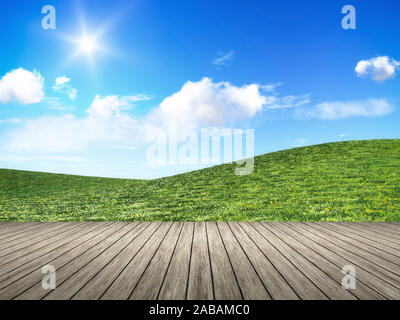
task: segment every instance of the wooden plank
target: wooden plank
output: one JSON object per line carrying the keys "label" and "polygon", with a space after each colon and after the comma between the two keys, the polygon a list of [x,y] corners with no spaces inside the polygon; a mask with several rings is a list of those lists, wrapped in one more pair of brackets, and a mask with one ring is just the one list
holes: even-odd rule
{"label": "wooden plank", "polygon": [[120,300],[124,300],[128,299],[136,285],[137,284],[152,258],[163,240],[172,226],[172,223],[167,222],[163,222],[161,226],[156,231],[145,245],[141,249],[138,254],[134,257],[126,267],[119,275],[100,299],[111,300],[117,299]]}
{"label": "wooden plank", "polygon": [[231,222],[228,224],[241,247],[248,257],[271,297],[274,300],[280,299],[293,300],[298,300],[299,298],[295,292],[267,257],[262,252],[240,226],[243,223]]}
{"label": "wooden plank", "polygon": [[41,282],[43,275],[41,272],[41,268],[46,265],[53,265],[57,270],[74,258],[77,253],[79,247],[83,248],[93,239],[102,234],[107,235],[107,230],[115,226],[115,223],[101,223],[99,224],[93,224],[91,228],[85,229],[82,235],[79,235],[74,239],[51,252],[48,253],[28,263],[17,266],[11,271],[0,276],[0,281],[1,285],[0,292],[0,298],[7,299],[13,299],[31,287]]}
{"label": "wooden plank", "polygon": [[85,224],[79,223],[74,223],[68,225],[57,235],[51,238],[45,239],[26,248],[21,249],[11,253],[1,258],[0,267],[20,258],[32,257],[36,257],[42,254],[50,251],[54,249],[57,245],[58,241],[65,239],[78,232],[85,228],[86,228]]}
{"label": "wooden plank", "polygon": [[247,300],[270,300],[271,298],[258,275],[252,264],[236,239],[226,222],[218,222],[217,226],[225,248],[231,263],[244,299]]}
{"label": "wooden plank", "polygon": [[153,300],[157,299],[160,290],[174,252],[184,224],[175,222],[160,245],[158,249],[136,286],[133,290],[129,298],[131,300]]}
{"label": "wooden plank", "polygon": [[[284,225],[287,227],[287,232],[292,234],[296,239],[300,241],[309,248],[341,268],[347,265],[351,265],[356,267],[356,278],[381,295],[389,299],[398,296],[399,290],[389,285],[385,281],[365,270],[347,257],[341,255],[336,252],[336,247],[326,240],[311,232],[302,225],[298,223],[288,223]],[[292,229],[291,233],[289,229]],[[358,284],[356,288],[359,288]]]}
{"label": "wooden plank", "polygon": [[360,222],[356,224],[359,225],[357,226],[373,231],[371,232],[377,233],[391,239],[400,240],[400,235],[396,234],[398,233],[393,233],[392,230],[388,229],[387,229],[383,226],[377,223],[370,223],[364,222]]}
{"label": "wooden plank", "polygon": [[[0,299],[215,299],[377,299],[400,299],[400,240],[397,235],[400,224],[390,223],[229,223],[222,222],[170,223],[138,223],[120,222],[90,223],[36,223],[28,224],[12,223],[0,224],[0,238],[3,231],[3,243],[0,239]],[[43,289],[41,267],[47,263],[56,267],[57,288],[51,291]],[[343,265],[353,265],[356,269],[357,289],[348,291],[341,287]]]}
{"label": "wooden plank", "polygon": [[191,257],[187,293],[187,300],[213,300],[214,298],[212,279],[211,267],[208,242],[205,222],[196,222],[194,228],[193,240]]}
{"label": "wooden plank", "polygon": [[[343,248],[348,250],[357,255],[364,258],[369,261],[391,272],[392,276],[396,281],[400,281],[400,270],[399,266],[400,260],[397,256],[391,255],[384,252],[380,252],[375,248],[371,246],[363,244],[363,243],[354,239],[356,237],[351,237],[345,236],[343,231],[339,230],[332,231],[327,224],[322,225],[318,223],[313,223],[309,225],[315,229],[327,235],[329,239],[337,244]],[[385,259],[381,258],[383,255]],[[388,260],[391,258],[392,262]]]}
{"label": "wooden plank", "polygon": [[313,223],[301,223],[301,226],[305,228],[316,235],[325,240],[323,245],[330,248],[331,250],[352,261],[356,264],[360,266],[365,270],[375,275],[385,281],[389,284],[397,288],[400,288],[400,280],[398,276],[383,268],[379,265],[369,260],[368,257],[363,257],[365,252],[362,252],[356,248],[352,246],[348,246],[346,243],[342,243],[341,239],[331,237],[322,231],[318,229],[319,227]]}
{"label": "wooden plank", "polygon": [[82,288],[71,298],[77,300],[85,299],[90,300],[100,299],[106,290],[111,286],[114,281],[147,242],[154,233],[160,226],[160,223],[142,223],[141,227],[141,232],[134,238],[133,238],[131,243],[125,248],[106,266],[98,273]]}
{"label": "wooden plank", "polygon": [[376,224],[385,229],[390,230],[393,234],[396,233],[398,235],[400,235],[400,223],[394,223],[376,222],[367,222],[367,224]]}
{"label": "wooden plank", "polygon": [[0,222],[0,242],[4,236],[18,232],[26,228],[31,228],[37,226],[39,226],[44,223],[34,222],[28,222],[24,223],[18,222]]}
{"label": "wooden plank", "polygon": [[29,266],[38,266],[39,261],[47,261],[46,259],[50,258],[58,253],[65,255],[65,253],[62,248],[66,245],[78,238],[82,235],[96,227],[96,224],[85,225],[85,228],[80,229],[80,232],[74,233],[73,235],[64,238],[57,242],[56,246],[50,248],[53,250],[43,250],[41,249],[30,254],[25,255],[5,265],[0,267],[0,275],[3,275],[0,279],[4,279],[3,276],[9,278],[13,274],[17,274],[25,270],[29,270]]}
{"label": "wooden plank", "polygon": [[17,251],[22,250],[40,242],[53,236],[62,233],[64,229],[69,228],[71,224],[51,224],[48,228],[44,228],[40,230],[31,231],[22,238],[0,245],[0,258]]}
{"label": "wooden plank", "polygon": [[70,299],[88,282],[128,245],[137,235],[137,230],[140,234],[141,228],[137,229],[138,223],[130,223],[121,229],[113,235],[116,240],[109,244],[112,244],[104,250],[92,260],[59,285],[56,290],[51,291],[44,299],[49,300],[63,300]]}
{"label": "wooden plank", "polygon": [[362,235],[372,240],[376,238],[378,243],[379,243],[388,245],[393,248],[399,248],[400,244],[400,239],[393,238],[389,237],[383,233],[378,232],[362,226],[358,223],[350,223],[340,222],[342,223],[337,223],[341,226],[343,225],[357,233],[358,235]]}
{"label": "wooden plank", "polygon": [[242,300],[243,297],[231,264],[223,243],[218,231],[216,223],[212,222],[206,223],[206,229],[208,237],[209,245],[211,266],[215,299],[220,300]]}
{"label": "wooden plank", "polygon": [[[43,290],[41,286],[40,282],[33,285],[27,290],[26,290],[15,298],[18,300],[26,299],[31,300],[43,299],[50,293],[57,290],[61,284],[71,277],[77,272],[109,247],[130,229],[130,223],[121,223],[116,223],[109,229],[108,229],[101,234],[84,245],[85,247],[79,247],[71,252],[69,262],[66,263],[62,258],[53,260],[52,264],[56,269],[57,286],[55,290]],[[78,255],[77,254],[76,250],[85,250]]]}
{"label": "wooden plank", "polygon": [[174,253],[172,257],[171,262],[166,275],[158,297],[159,300],[184,300],[186,297],[186,292],[188,283],[190,260],[193,236],[194,228],[194,222],[185,222]]}
{"label": "wooden plank", "polygon": [[[400,245],[393,244],[392,242],[386,241],[375,236],[372,236],[350,227],[348,227],[344,224],[332,223],[327,223],[323,224],[319,223],[319,224],[336,232],[340,235],[347,236],[346,240],[350,238],[355,240],[350,242],[353,243],[362,244],[362,248],[368,248],[367,252],[370,252],[390,261],[391,262],[393,257],[400,257]],[[396,262],[400,262],[400,258],[399,260]]]}
{"label": "wooden plank", "polygon": [[34,230],[29,230],[17,235],[9,237],[0,242],[0,253],[4,250],[20,244],[33,243],[36,238],[38,238],[44,234],[51,232],[55,230],[61,230],[62,227],[68,225],[64,223],[52,223],[48,225],[44,224],[38,228],[32,229]]}
{"label": "wooden plank", "polygon": [[285,256],[266,238],[249,223],[244,223],[240,225],[246,233],[259,248],[263,253],[267,257],[282,276],[301,299],[318,300],[328,300],[327,296],[312,282],[289,260]]}
{"label": "wooden plank", "polygon": [[[288,227],[288,223],[271,223],[271,225],[275,226],[274,232],[276,232],[277,236],[315,265],[340,285],[344,276],[341,269],[347,264],[344,264],[340,267],[333,262],[337,256],[330,255],[329,251],[325,250],[324,254],[321,255],[321,250],[314,250],[316,245],[316,244],[305,238],[300,235],[297,235],[293,230]],[[344,287],[342,292],[343,296],[343,299],[352,299],[355,297],[359,299],[377,299],[381,300],[385,298],[361,282],[357,283],[356,290],[346,290]],[[331,259],[326,258],[328,255]]]}
{"label": "wooden plank", "polygon": [[0,235],[1,235],[5,232],[14,231],[19,229],[17,228],[25,228],[29,226],[32,226],[41,224],[41,222],[28,222],[8,221],[0,221]]}
{"label": "wooden plank", "polygon": [[47,228],[48,226],[44,223],[37,223],[25,225],[25,223],[19,223],[18,225],[11,227],[10,227],[6,230],[0,235],[0,243],[3,244],[8,242],[6,241],[11,241],[17,238],[22,238],[25,234],[29,234],[32,230],[39,230],[43,228]]}
{"label": "wooden plank", "polygon": [[0,221],[0,231],[4,228],[8,227],[9,226],[15,225],[19,222],[15,221]]}
{"label": "wooden plank", "polygon": [[288,259],[293,262],[302,273],[314,283],[318,284],[318,288],[330,299],[354,299],[355,296],[349,295],[347,291],[344,291],[343,287],[331,278],[329,276],[299,253],[288,245],[277,236],[277,228],[267,224],[255,223],[254,226],[256,228],[268,238],[282,253]]}

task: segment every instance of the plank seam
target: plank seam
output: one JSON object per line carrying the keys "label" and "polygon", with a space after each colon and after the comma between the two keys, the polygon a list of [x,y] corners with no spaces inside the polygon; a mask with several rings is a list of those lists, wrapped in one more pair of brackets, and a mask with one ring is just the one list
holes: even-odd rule
{"label": "plank seam", "polygon": [[[301,298],[294,288],[293,288],[287,280],[280,271],[275,265],[261,249],[259,246],[251,237],[241,225],[239,223],[239,225],[249,238],[256,246],[264,257],[265,257],[274,268],[276,271],[286,283],[292,290],[301,301]],[[279,250],[278,249],[278,253],[281,254]]]}
{"label": "plank seam", "polygon": [[[99,300],[102,300],[101,299],[104,295],[110,288],[119,277],[122,273],[132,261],[142,249],[146,244],[153,236],[161,226],[162,224],[161,222],[159,225],[147,239],[136,253],[128,262],[122,269],[109,285],[105,290],[99,297]],[[150,227],[150,222],[149,225]]]}
{"label": "plank seam", "polygon": [[[285,257],[287,261],[291,264],[316,287],[328,300],[331,300],[329,296],[328,296],[310,279],[305,275],[303,271],[298,268],[290,259],[288,259],[286,255],[285,255],[277,248],[258,230],[252,225],[251,225],[253,228],[255,230],[266,240],[270,243],[270,245],[274,247],[275,249],[281,253],[281,255]],[[261,225],[263,224],[259,223],[257,223]]]}
{"label": "plank seam", "polygon": [[143,271],[141,275],[138,279],[131,292],[128,297],[128,301],[129,300],[137,286],[145,273],[154,257],[158,251],[161,245],[170,231],[173,225],[173,223],[172,222],[170,226],[164,235],[162,239],[157,247],[149,261]]}
{"label": "plank seam", "polygon": [[233,273],[236,281],[236,283],[239,289],[240,294],[242,298],[242,300],[245,300],[244,297],[243,293],[238,280],[235,269],[234,268],[231,259],[227,250],[226,247],[225,243],[222,236],[219,228],[218,223],[215,222],[216,227],[221,240],[225,251],[228,258],[228,260],[231,266],[232,270]]}
{"label": "plank seam", "polygon": [[156,297],[156,300],[159,300],[159,296],[164,283],[173,257],[176,250],[177,245],[179,240],[181,236],[182,231],[184,226],[184,223],[182,223],[182,225],[180,229],[179,234],[175,243],[174,248],[172,252],[171,256],[169,260],[169,262],[164,275],[160,286]]}

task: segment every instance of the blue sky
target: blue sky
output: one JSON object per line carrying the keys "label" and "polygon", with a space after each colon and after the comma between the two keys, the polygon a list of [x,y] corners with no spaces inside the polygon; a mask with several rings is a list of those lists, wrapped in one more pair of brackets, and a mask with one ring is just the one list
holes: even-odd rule
{"label": "blue sky", "polygon": [[[0,62],[0,167],[6,168],[126,178],[153,178],[201,168],[203,164],[186,164],[156,165],[147,163],[146,153],[152,142],[148,140],[150,132],[170,126],[190,128],[198,132],[202,128],[221,128],[254,129],[255,155],[293,147],[333,141],[384,138],[399,138],[400,19],[400,3],[396,1],[245,1],[19,1],[1,3],[0,40],[3,45]],[[342,6],[352,4],[356,10],[356,30],[342,29]],[[42,7],[49,4],[56,8],[56,30],[42,29]],[[95,44],[88,47],[88,39]]]}

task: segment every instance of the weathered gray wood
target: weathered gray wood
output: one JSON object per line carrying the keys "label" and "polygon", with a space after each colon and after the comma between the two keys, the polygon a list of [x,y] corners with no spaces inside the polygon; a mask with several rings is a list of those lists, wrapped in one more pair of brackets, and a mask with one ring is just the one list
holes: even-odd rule
{"label": "weathered gray wood", "polygon": [[[45,223],[28,223],[28,225],[25,225],[25,223],[20,223],[15,225],[15,229],[14,227],[8,227],[0,236],[0,244],[4,244],[8,243],[8,242],[16,239],[20,239],[27,235],[32,234],[33,230],[37,231],[43,229],[51,228],[51,226],[56,225],[58,224],[54,223],[48,223],[48,225]],[[59,224],[57,225],[61,224],[63,223],[57,223]]]}
{"label": "weathered gray wood", "polygon": [[53,236],[62,233],[64,229],[71,226],[68,224],[53,224],[47,228],[45,228],[38,230],[34,230],[37,232],[31,232],[22,238],[11,241],[0,245],[0,258],[17,251],[26,248],[30,247],[35,244],[41,241],[48,239]]}
{"label": "weathered gray wood", "polygon": [[380,257],[389,261],[392,261],[400,265],[400,251],[398,247],[393,248],[390,243],[382,244],[376,237],[373,241],[364,235],[358,235],[353,229],[349,229],[345,226],[340,226],[336,224],[328,223],[330,224],[324,224],[318,223],[318,225],[330,230],[336,233],[336,236],[340,237],[341,239],[354,245],[364,250]]}
{"label": "weathered gray wood", "polygon": [[[315,265],[329,276],[340,285],[344,276],[341,269],[347,264],[343,264],[340,268],[335,262],[344,260],[337,256],[333,257],[327,249],[322,256],[320,253],[321,251],[315,249],[316,244],[306,240],[302,235],[296,234],[293,230],[288,227],[288,223],[273,223],[271,224],[277,227],[274,230],[278,236],[300,254]],[[383,299],[383,296],[361,282],[358,282],[355,290],[347,290],[343,288],[346,292],[342,292],[343,296],[343,299],[347,298],[351,299],[350,294],[359,299]],[[326,258],[328,255],[331,259]],[[360,278],[358,274],[356,278]]]}
{"label": "weathered gray wood", "polygon": [[158,295],[171,260],[171,258],[175,250],[183,225],[182,223],[175,222],[162,242],[159,247],[142,276],[133,290],[129,298],[131,300],[153,300],[157,299]]}
{"label": "weathered gray wood", "polygon": [[233,270],[223,243],[218,231],[216,223],[212,222],[206,224],[206,228],[208,237],[209,245],[211,266],[215,299],[220,300],[240,300],[244,298],[241,293]]}
{"label": "weathered gray wood", "polygon": [[206,223],[202,222],[196,222],[195,224],[194,231],[189,276],[187,294],[187,299],[192,300],[210,300],[214,299],[211,268],[209,253],[209,249],[206,228]]}
{"label": "weathered gray wood", "polygon": [[267,224],[255,223],[254,227],[264,234],[286,257],[295,264],[304,275],[314,283],[318,283],[319,289],[324,292],[325,295],[331,299],[351,299],[355,296],[350,296],[347,291],[344,291],[343,287],[331,278],[319,268],[305,258],[279,238],[275,233],[277,229],[272,226]]}
{"label": "weathered gray wood", "polygon": [[321,230],[319,230],[317,225],[313,224],[301,224],[301,225],[311,232],[315,234],[326,241],[324,241],[324,245],[340,255],[345,257],[352,261],[355,264],[360,266],[367,271],[379,277],[386,282],[391,285],[399,289],[400,289],[400,278],[395,274],[383,268],[378,264],[368,259],[372,258],[369,254],[353,246],[347,244],[337,238],[333,238],[328,235]]}
{"label": "weathered gray wood", "polygon": [[139,280],[146,269],[150,261],[168,232],[172,225],[173,224],[164,222],[156,231],[146,244],[142,247],[140,251],[119,275],[101,298],[107,300],[114,300],[112,299],[124,300],[128,299]]}
{"label": "weathered gray wood", "polygon": [[371,230],[372,232],[376,234],[383,235],[388,238],[393,239],[400,240],[400,234],[393,232],[393,230],[385,228],[385,227],[380,224],[376,223],[375,223],[360,222],[356,224],[360,227]]}
{"label": "weathered gray wood", "polygon": [[[371,246],[366,245],[361,242],[347,236],[337,231],[332,231],[328,226],[317,224],[319,223],[313,223],[311,227],[329,236],[331,240],[335,242],[339,246],[350,251],[355,254],[379,266],[379,267],[387,269],[393,273],[393,279],[396,279],[396,281],[400,281],[400,261],[399,257],[382,252]],[[386,259],[381,258],[381,256],[385,256]],[[387,260],[391,258],[391,261]]]}
{"label": "weathered gray wood", "polygon": [[[56,269],[57,275],[57,286],[61,285],[65,281],[73,275],[105,250],[119,238],[124,232],[129,225],[126,223],[118,223],[112,229],[108,229],[103,233],[108,234],[102,238],[101,241],[96,243],[96,245],[91,244],[91,247],[85,251],[85,252],[61,267]],[[43,290],[40,285],[33,286],[28,290],[27,290],[22,294],[17,297],[17,299],[41,299],[48,295],[52,291]]]}
{"label": "weathered gray wood", "polygon": [[[400,299],[400,224],[392,223],[240,223],[210,222],[162,223],[96,222],[66,223],[0,223],[0,299],[215,299],[328,299]],[[41,285],[42,277],[41,269],[46,263],[56,267],[57,288],[53,290],[44,290]],[[349,264],[356,268],[357,287],[353,290],[344,290],[341,285],[342,267]]]}
{"label": "weathered gray wood", "polygon": [[383,233],[377,232],[375,229],[374,231],[368,228],[361,227],[359,223],[338,223],[339,226],[347,229],[350,230],[356,234],[367,238],[371,240],[375,240],[377,243],[389,246],[390,247],[400,250],[400,239],[399,239],[388,237]]}
{"label": "weathered gray wood", "polygon": [[118,255],[82,288],[71,298],[75,300],[81,300],[85,299],[90,300],[95,300],[100,299],[105,292],[119,275],[142,248],[150,238],[156,230],[160,227],[161,223],[142,223],[138,228],[138,234],[127,247],[122,250]]}
{"label": "weathered gray wood", "polygon": [[228,224],[231,229],[233,234],[240,244],[241,247],[248,257],[255,269],[272,299],[276,300],[277,299],[298,300],[299,298],[292,288],[289,285],[284,278],[266,256],[262,252],[240,226],[240,223],[230,222]]}
{"label": "weathered gray wood", "polygon": [[3,243],[8,237],[13,236],[26,231],[27,230],[31,230],[35,228],[42,227],[40,226],[46,227],[46,223],[32,222],[28,222],[24,223],[20,222],[16,223],[8,223],[0,222],[0,226],[2,226],[2,228],[0,231],[0,243]]}
{"label": "weathered gray wood", "polygon": [[67,239],[72,235],[79,232],[85,228],[85,224],[79,224],[75,223],[67,226],[57,235],[53,237],[45,239],[32,245],[25,248],[20,249],[5,256],[1,257],[0,267],[20,258],[26,259],[28,257],[32,259],[43,254],[52,250],[57,247],[60,240]]}
{"label": "weathered gray wood", "polygon": [[71,241],[66,243],[54,250],[29,262],[21,264],[14,264],[15,268],[7,273],[5,271],[1,272],[0,281],[0,298],[7,299],[11,299],[16,297],[20,294],[41,281],[44,275],[41,272],[41,268],[46,265],[52,265],[58,270],[70,261],[74,259],[89,246],[95,244],[96,244],[95,239],[101,236],[109,236],[108,229],[118,226],[117,224],[107,223],[101,223],[99,224],[94,224],[86,228],[83,233],[72,238]]}
{"label": "weathered gray wood", "polygon": [[381,228],[389,230],[394,234],[395,233],[399,235],[400,235],[400,223],[392,223],[374,222],[367,222],[367,224],[376,224],[380,226]]}
{"label": "weathered gray wood", "polygon": [[194,226],[194,222],[185,222],[174,253],[162,286],[158,299],[163,300],[184,300],[186,297],[186,289],[188,284],[189,270],[191,252],[193,236]]}
{"label": "weathered gray wood", "polygon": [[217,228],[218,228],[227,253],[231,263],[244,299],[247,300],[270,300],[271,298],[264,286],[264,285],[253,266],[247,257],[245,252],[241,249],[240,245],[225,222],[217,222]]}
{"label": "weathered gray wood", "polygon": [[310,228],[308,224],[290,223],[288,226],[298,232],[297,237],[302,239],[303,242],[307,241],[303,236],[304,236],[318,245],[313,247],[318,253],[324,256],[343,268],[344,266],[349,265],[356,267],[357,274],[362,277],[362,281],[375,290],[390,299],[397,299],[400,294],[400,290],[389,284],[374,273],[375,270],[367,265],[365,269],[364,261],[357,261],[357,257],[335,245],[335,244],[327,240],[326,237],[317,234]]}
{"label": "weathered gray wood", "polygon": [[[342,269],[345,266],[350,265],[356,267],[356,278],[367,285],[378,293],[387,298],[392,299],[398,296],[400,291],[397,289],[387,284],[386,282],[365,270],[360,266],[356,264],[345,256],[339,255],[335,250],[335,246],[326,240],[321,238],[308,230],[303,226],[298,223],[286,223],[285,225],[287,232],[293,234],[293,236],[312,250],[333,263]],[[379,300],[379,295],[375,298]],[[357,292],[359,295],[363,292]],[[374,295],[370,291],[369,294]],[[293,230],[291,233],[289,229]]]}
{"label": "weathered gray wood", "polygon": [[9,226],[15,225],[16,224],[20,222],[14,221],[1,221],[0,224],[0,231],[4,228],[8,227]]}
{"label": "weathered gray wood", "polygon": [[137,223],[131,223],[126,225],[111,236],[105,240],[109,240],[109,246],[100,252],[95,258],[90,261],[71,276],[65,277],[65,281],[60,284],[60,279],[57,288],[49,293],[44,299],[49,300],[62,300],[71,299],[77,291],[81,288],[102,269],[122,250],[129,244],[136,235],[136,231]]}
{"label": "weathered gray wood", "polygon": [[327,298],[325,294],[313,283],[289,260],[269,241],[270,239],[266,238],[249,223],[243,223],[241,226],[247,234],[259,248],[263,253],[266,256],[285,279],[290,286],[301,299],[307,299],[312,300],[321,299],[326,300]]}

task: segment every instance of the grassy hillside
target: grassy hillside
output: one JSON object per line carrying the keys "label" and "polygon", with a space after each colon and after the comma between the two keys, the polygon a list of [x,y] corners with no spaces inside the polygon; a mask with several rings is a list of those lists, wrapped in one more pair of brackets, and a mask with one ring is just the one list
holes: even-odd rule
{"label": "grassy hillside", "polygon": [[38,221],[105,220],[205,220],[248,221],[252,220],[335,221],[360,221],[365,220],[400,221],[400,140],[374,140],[333,143],[280,151],[256,157],[254,172],[248,176],[235,176],[235,165],[223,165],[171,177],[148,181],[98,178],[8,170],[0,169],[0,220]]}

